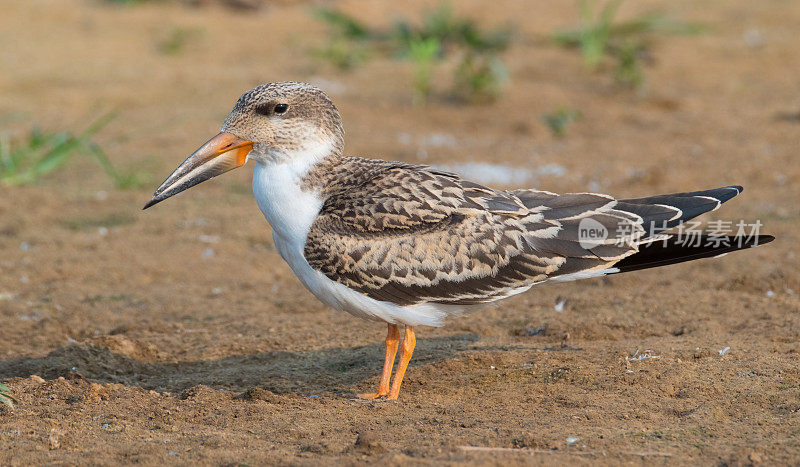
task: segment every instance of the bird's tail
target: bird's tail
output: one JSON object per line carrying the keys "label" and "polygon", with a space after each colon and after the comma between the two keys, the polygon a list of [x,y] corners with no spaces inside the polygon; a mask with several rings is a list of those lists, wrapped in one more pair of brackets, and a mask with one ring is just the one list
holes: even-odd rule
{"label": "bird's tail", "polygon": [[727,236],[698,232],[667,235],[660,232],[676,227],[706,212],[714,210],[743,191],[742,186],[729,186],[709,190],[654,196],[643,198],[620,200],[616,208],[639,215],[643,218],[646,232],[638,252],[619,261],[613,267],[623,272],[674,264],[697,259],[719,256],[735,251],[750,248],[771,242],[775,238],[768,235],[743,235]]}
{"label": "bird's tail", "polygon": [[759,246],[773,241],[774,237],[770,235],[734,236],[721,236],[704,234],[691,237],[681,237],[676,235],[666,236],[662,239],[655,239],[651,242],[640,245],[638,252],[623,259],[612,266],[620,272],[625,272],[662,266],[711,257],[721,256],[730,252]]}
{"label": "bird's tail", "polygon": [[740,194],[744,189],[740,186],[728,186],[714,189],[700,191],[662,195],[631,199],[620,199],[616,205],[615,209],[635,214],[642,218],[642,224],[646,231],[646,236],[651,236],[680,225],[706,212],[717,210],[725,202]]}

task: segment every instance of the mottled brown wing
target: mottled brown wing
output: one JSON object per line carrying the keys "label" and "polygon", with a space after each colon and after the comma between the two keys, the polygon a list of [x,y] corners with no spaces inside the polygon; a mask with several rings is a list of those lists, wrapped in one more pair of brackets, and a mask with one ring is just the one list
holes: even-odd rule
{"label": "mottled brown wing", "polygon": [[352,166],[337,168],[351,176],[340,178],[339,186],[330,188],[320,214],[310,229],[305,246],[305,255],[310,265],[331,279],[376,299],[402,305],[410,305],[428,302],[465,305],[487,302],[508,296],[555,276],[602,268],[636,251],[633,241],[620,245],[600,242],[586,250],[578,241],[578,223],[588,215],[600,223],[616,226],[622,218],[635,224],[637,216],[613,210],[614,200],[603,195],[585,194],[557,195],[529,190],[509,192],[493,190],[426,167],[346,157],[345,164]]}

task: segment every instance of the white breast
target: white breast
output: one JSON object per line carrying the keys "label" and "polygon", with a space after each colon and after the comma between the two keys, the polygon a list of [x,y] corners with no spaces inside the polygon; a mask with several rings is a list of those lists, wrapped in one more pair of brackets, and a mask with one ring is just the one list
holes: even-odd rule
{"label": "white breast", "polygon": [[425,304],[403,307],[387,302],[375,300],[332,280],[309,265],[304,256],[304,252],[307,235],[323,204],[319,191],[301,189],[302,178],[320,158],[308,157],[297,157],[288,162],[268,164],[256,163],[253,178],[253,190],[258,206],[273,229],[273,238],[276,249],[290,267],[299,280],[322,302],[337,309],[364,318],[398,324],[440,326],[447,315],[461,312],[459,307],[434,304]]}
{"label": "white breast", "polygon": [[288,163],[265,165],[257,163],[254,170],[253,181],[253,190],[258,206],[273,229],[275,236],[280,237],[281,242],[296,249],[303,249],[308,231],[319,213],[323,201],[317,192],[302,190],[301,185],[302,173],[297,174],[299,168]]}

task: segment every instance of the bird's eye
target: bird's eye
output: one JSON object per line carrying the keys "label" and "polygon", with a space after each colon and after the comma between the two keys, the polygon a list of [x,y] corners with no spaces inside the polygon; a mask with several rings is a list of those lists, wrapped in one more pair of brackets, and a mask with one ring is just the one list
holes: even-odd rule
{"label": "bird's eye", "polygon": [[285,113],[288,109],[288,105],[286,104],[276,104],[274,108],[274,112],[277,114],[281,114]]}

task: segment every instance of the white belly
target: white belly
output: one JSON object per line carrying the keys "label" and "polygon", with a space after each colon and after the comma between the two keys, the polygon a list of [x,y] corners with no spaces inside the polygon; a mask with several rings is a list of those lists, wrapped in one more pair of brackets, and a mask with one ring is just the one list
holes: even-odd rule
{"label": "white belly", "polygon": [[317,192],[302,190],[299,182],[305,172],[299,167],[288,164],[263,165],[257,162],[253,177],[253,190],[258,206],[273,229],[273,237],[276,250],[289,265],[296,277],[322,302],[341,311],[345,311],[361,318],[383,321],[395,324],[441,326],[445,317],[449,314],[460,313],[461,307],[435,304],[423,304],[404,307],[388,302],[375,300],[332,280],[309,265],[303,254],[307,235],[322,206],[323,201]]}

